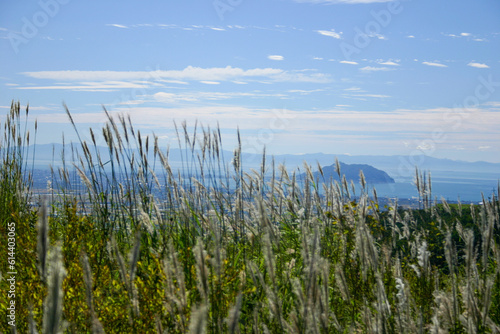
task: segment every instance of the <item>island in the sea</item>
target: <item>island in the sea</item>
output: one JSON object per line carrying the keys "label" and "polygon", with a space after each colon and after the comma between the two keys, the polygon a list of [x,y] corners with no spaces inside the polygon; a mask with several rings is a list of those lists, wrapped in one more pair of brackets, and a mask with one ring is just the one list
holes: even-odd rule
{"label": "island in the sea", "polygon": [[[348,164],[339,162],[340,170],[340,175],[345,177],[348,181],[360,182],[360,171],[362,171],[365,178],[366,183],[371,184],[380,184],[395,183],[395,180],[384,171],[367,164]],[[327,181],[333,180],[340,181],[336,163],[332,164],[332,165],[321,167],[322,173],[318,171],[313,172],[314,179],[321,181]]]}

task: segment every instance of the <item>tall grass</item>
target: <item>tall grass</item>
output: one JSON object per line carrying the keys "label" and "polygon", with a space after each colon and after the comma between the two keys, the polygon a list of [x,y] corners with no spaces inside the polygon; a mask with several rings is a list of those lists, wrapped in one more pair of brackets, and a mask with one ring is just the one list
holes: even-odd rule
{"label": "tall grass", "polygon": [[[1,164],[0,175],[0,221],[5,222],[11,219],[12,214],[18,213],[23,214],[28,212],[28,205],[32,181],[31,177],[32,165],[28,165],[30,159],[34,162],[34,151],[29,151],[30,139],[33,137],[27,127],[27,118],[29,107],[22,113],[20,103],[12,102],[10,112],[6,115],[0,138],[0,160]],[[36,138],[36,130],[37,126],[35,125],[35,133],[34,137]]]}
{"label": "tall grass", "polygon": [[[31,304],[31,323],[27,311],[18,318],[18,331],[98,333],[343,333],[358,332],[397,333],[434,332],[439,333],[500,332],[500,203],[494,195],[482,205],[440,204],[431,198],[430,177],[416,171],[416,185],[424,205],[417,210],[401,209],[396,203],[381,209],[376,194],[368,194],[364,177],[360,175],[361,193],[355,195],[355,188],[343,176],[338,163],[339,182],[315,179],[310,166],[304,165],[305,178],[298,177],[300,170],[290,171],[268,159],[264,152],[259,170],[246,170],[242,164],[241,146],[236,147],[231,157],[223,157],[220,131],[196,125],[191,134],[186,124],[175,125],[183,163],[182,170],[172,167],[169,160],[169,148],[160,147],[157,136],[143,136],[125,116],[111,117],[99,133],[91,129],[91,142],[81,141],[72,147],[72,165],[67,161],[54,177],[59,187],[50,199],[51,215],[46,216],[42,205],[37,229],[34,223],[38,218],[28,202],[38,200],[28,195],[29,180],[20,176],[29,163],[26,151],[27,137],[18,104],[13,104],[4,129],[1,170],[3,202],[11,211],[2,218],[1,238],[5,238],[6,222],[14,214],[25,229],[17,235],[27,254],[19,264],[29,269],[19,284],[20,302],[27,310]],[[84,191],[71,192],[77,182],[68,176],[74,171],[78,173]],[[98,135],[107,143],[105,153],[98,146]],[[1,299],[0,308],[5,311],[6,303]],[[66,109],[71,123],[75,126],[70,111]],[[3,322],[2,331],[9,330]]]}

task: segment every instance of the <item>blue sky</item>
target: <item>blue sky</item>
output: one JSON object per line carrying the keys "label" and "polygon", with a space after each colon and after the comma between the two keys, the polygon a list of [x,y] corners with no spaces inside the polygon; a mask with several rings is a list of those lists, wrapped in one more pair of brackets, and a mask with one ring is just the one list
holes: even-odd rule
{"label": "blue sky", "polygon": [[270,153],[335,153],[340,154],[409,155],[424,154],[441,158],[500,162],[500,2],[496,0],[415,0],[411,1],[357,0],[275,0],[107,1],[44,0],[40,1],[4,1],[0,6],[0,112],[6,113],[12,100],[30,104],[32,117],[39,121],[38,143],[61,142],[62,132],[67,140],[76,140],[61,104],[67,103],[86,140],[89,127],[100,127],[106,120],[101,106],[105,105],[112,114],[126,113],[143,133],[154,132],[162,144],[175,146],[174,122],[186,121],[189,127],[197,121],[206,127],[220,126],[226,149],[234,149],[237,127],[241,130],[245,152],[261,152],[264,145]]}

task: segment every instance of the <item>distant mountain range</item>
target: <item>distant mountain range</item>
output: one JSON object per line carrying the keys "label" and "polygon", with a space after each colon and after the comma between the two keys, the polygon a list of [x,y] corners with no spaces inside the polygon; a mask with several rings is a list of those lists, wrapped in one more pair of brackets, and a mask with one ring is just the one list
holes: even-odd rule
{"label": "distant mountain range", "polygon": [[[303,166],[304,162],[312,166],[316,172],[318,164],[322,166],[334,166],[336,158],[346,165],[344,173],[351,169],[348,165],[354,166],[352,176],[353,180],[359,180],[359,166],[368,165],[374,169],[384,171],[389,178],[377,174],[373,177],[377,180],[386,179],[388,183],[392,179],[397,182],[409,182],[415,177],[415,167],[422,171],[430,171],[434,177],[446,178],[489,179],[500,179],[500,163],[478,162],[470,162],[446,159],[441,159],[423,155],[406,156],[402,155],[386,156],[374,156],[370,155],[358,156],[317,153],[298,155],[286,154],[274,155],[275,165],[284,164],[288,170],[294,170],[298,167]],[[63,145],[59,144],[46,144],[44,145],[36,145],[35,160],[34,164],[36,168],[47,168],[51,164],[57,166],[61,164]],[[245,169],[259,169],[262,161],[262,154],[242,153],[242,164]],[[173,168],[182,168],[186,163],[186,152],[179,149],[170,149],[169,156],[169,162]],[[65,150],[66,162],[70,167],[73,159],[70,146],[66,145]],[[220,151],[226,163],[230,163],[233,156],[233,151]],[[104,161],[108,155],[107,147],[97,147]],[[372,170],[367,167],[362,167],[367,181]],[[267,155],[265,165],[270,165],[273,159]],[[152,159],[153,150],[150,146],[150,154]],[[78,143],[75,148],[80,148]]]}

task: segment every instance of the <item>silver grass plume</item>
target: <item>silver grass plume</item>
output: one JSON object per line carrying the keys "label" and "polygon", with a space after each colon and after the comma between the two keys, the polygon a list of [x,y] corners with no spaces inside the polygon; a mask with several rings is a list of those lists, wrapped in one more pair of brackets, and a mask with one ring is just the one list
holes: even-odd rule
{"label": "silver grass plume", "polygon": [[218,280],[220,280],[224,262],[225,258],[224,248],[220,246],[222,246],[222,238],[220,229],[215,224],[213,219],[209,219],[209,227],[214,237],[215,250],[214,254],[214,258],[210,261],[214,269]]}
{"label": "silver grass plume", "polygon": [[388,324],[388,320],[391,315],[391,309],[390,304],[388,300],[384,285],[380,272],[376,272],[376,295],[377,299],[375,305],[376,311],[377,309],[376,315],[377,323],[381,324],[380,325],[381,331],[383,334],[389,330]]}
{"label": "silver grass plume", "polygon": [[[167,256],[163,262],[163,269],[166,279],[165,291],[167,300],[166,305],[167,311],[173,314],[179,314],[181,319],[179,331],[182,332],[186,332],[187,328],[186,322],[185,311],[188,306],[188,293],[186,290],[184,272],[178,259],[178,255],[174,248],[172,242],[169,242]],[[177,321],[175,326],[178,326]]]}
{"label": "silver grass plume", "polygon": [[445,257],[448,264],[449,269],[452,282],[452,316],[451,323],[455,323],[458,319],[458,301],[456,285],[456,275],[455,271],[456,255],[456,250],[452,242],[452,235],[451,230],[448,230],[445,239]]}
{"label": "silver grass plume", "polygon": [[342,177],[342,189],[344,189],[348,200],[350,200],[351,196],[349,191],[349,187],[346,176],[344,174]]}
{"label": "silver grass plume", "polygon": [[46,282],[47,270],[47,259],[49,248],[49,238],[48,234],[49,230],[49,226],[47,214],[47,204],[45,199],[43,199],[40,208],[38,223],[37,227],[38,231],[37,236],[38,267],[39,273],[42,280]]}
{"label": "silver grass plume", "polygon": [[377,322],[370,308],[367,304],[367,302],[365,299],[363,307],[361,311],[361,315],[363,319],[364,325],[364,332],[367,333],[377,333],[382,332],[377,329]]}
{"label": "silver grass plume", "polygon": [[406,306],[407,300],[405,290],[405,285],[403,279],[400,277],[396,277],[395,280],[395,286],[397,291],[396,296],[396,297],[398,301],[398,306],[396,309],[397,314],[398,318],[400,332],[406,332],[404,331],[405,325],[405,316]]}
{"label": "silver grass plume", "polygon": [[335,160],[336,167],[336,171],[340,181],[341,178],[341,168],[340,163],[337,157]]}
{"label": "silver grass plume", "polygon": [[207,252],[204,250],[202,238],[198,237],[197,242],[193,250],[196,262],[197,280],[198,289],[202,297],[202,300],[207,303],[209,295],[209,273],[207,265],[206,258],[208,257]]}
{"label": "silver grass plume", "polygon": [[189,333],[192,334],[202,334],[206,332],[206,328],[207,318],[208,307],[204,305],[199,308],[194,310],[191,315],[191,319],[189,327]]}
{"label": "silver grass plume", "polygon": [[[299,278],[294,278],[292,281],[293,291],[297,298],[297,305],[295,313],[292,317],[292,322],[289,326],[292,330],[292,332],[299,333],[319,333],[319,320],[316,316],[314,306],[314,301],[310,299],[312,297],[307,295],[307,287],[305,292],[303,288]],[[301,322],[296,314],[300,315]],[[303,278],[307,281],[307,276]]]}
{"label": "silver grass plume", "polygon": [[236,334],[240,332],[239,327],[239,320],[242,301],[242,295],[241,293],[237,296],[235,305],[231,308],[229,312],[228,317],[226,320],[227,325],[228,329],[228,333],[232,334]]}
{"label": "silver grass plume", "polygon": [[494,244],[493,242],[492,247],[493,255],[495,256],[495,260],[496,264],[495,272],[497,275],[500,271],[500,250],[495,242]]}
{"label": "silver grass plume", "polygon": [[332,321],[334,326],[337,331],[342,332],[343,330],[334,312],[330,308],[329,296],[330,286],[329,278],[330,270],[330,266],[328,260],[324,258],[320,258],[319,263],[320,276],[321,280],[321,284],[319,287],[319,303],[317,303],[319,318],[320,325],[322,329],[325,333],[329,332],[329,326]]}
{"label": "silver grass plume", "polygon": [[137,267],[137,263],[139,258],[140,252],[141,238],[141,234],[139,231],[136,235],[134,246],[132,251],[130,255],[130,275],[129,275],[131,284],[135,277]]}
{"label": "silver grass plume", "polygon": [[465,242],[465,257],[467,281],[477,277],[476,257],[476,253],[474,247],[474,234],[472,230],[468,229],[464,233],[463,237]]}
{"label": "silver grass plume", "polygon": [[450,297],[449,294],[443,291],[435,291],[434,296],[436,306],[434,310],[434,314],[433,318],[435,318],[434,322],[434,326],[439,332],[443,332],[443,328],[451,328],[455,325],[456,317],[453,310],[453,302]]}
{"label": "silver grass plume", "polygon": [[475,291],[478,286],[478,276],[476,262],[476,254],[474,246],[474,234],[472,230],[468,229],[462,233],[465,243],[465,273],[466,271],[465,286],[460,287],[465,302],[464,313],[460,316],[460,320],[468,332],[474,332],[482,319],[481,319],[479,307],[476,300]]}
{"label": "silver grass plume", "polygon": [[138,221],[139,219],[139,224],[148,234],[152,235],[153,233],[153,226],[149,215],[141,208],[139,208],[139,214]]}
{"label": "silver grass plume", "polygon": [[339,290],[343,299],[349,304],[351,303],[351,298],[349,290],[346,279],[345,278],[343,266],[339,263],[338,263],[336,264],[335,265],[335,279]]}
{"label": "silver grass plume", "polygon": [[48,294],[44,302],[43,333],[52,334],[56,334],[63,333],[66,325],[62,318],[63,304],[63,293],[62,286],[66,271],[63,262],[63,256],[61,251],[61,247],[58,245],[51,249],[49,256],[48,266],[47,281]]}
{"label": "silver grass plume", "polygon": [[272,245],[269,233],[265,233],[263,237],[264,256],[265,260],[266,270],[269,276],[272,285],[270,288],[262,279],[262,284],[265,288],[266,292],[269,302],[270,309],[272,316],[276,318],[282,329],[283,327],[282,310],[282,306],[280,298],[279,299],[278,289],[275,271],[275,257],[274,253],[272,249]]}
{"label": "silver grass plume", "polygon": [[114,237],[111,238],[111,246],[113,254],[115,258],[118,263],[118,267],[121,277],[126,289],[129,296],[131,311],[134,316],[138,316],[140,311],[139,306],[138,293],[134,281],[140,252],[141,236],[139,231],[136,235],[134,246],[130,254],[129,253],[130,260],[128,273],[126,268],[125,263]]}
{"label": "silver grass plume", "polygon": [[93,289],[92,275],[89,261],[86,253],[81,253],[81,262],[83,270],[83,275],[86,291],[86,298],[88,306],[90,310],[91,318],[92,325],[91,326],[93,334],[99,334],[104,333],[103,327],[95,313],[93,297],[92,293]]}
{"label": "silver grass plume", "polygon": [[482,260],[483,272],[486,272],[491,247],[494,242],[493,238],[495,221],[495,215],[489,203],[484,203],[484,205],[486,212],[484,213],[487,217],[487,222],[483,228],[482,235],[483,239],[482,246]]}
{"label": "silver grass plume", "polygon": [[359,258],[361,262],[362,271],[362,275],[363,279],[367,279],[367,273],[369,268],[374,269],[372,270],[377,271],[378,265],[378,252],[374,241],[369,229],[365,223],[366,213],[364,201],[363,200],[358,204],[358,209],[360,217],[357,220],[357,225],[355,230],[356,248]]}
{"label": "silver grass plume", "polygon": [[494,283],[492,278],[488,277],[486,280],[483,295],[483,308],[482,313],[483,317],[482,321],[482,325],[485,326],[487,325],[489,318],[488,314],[491,306],[492,289],[493,283]]}
{"label": "silver grass plume", "polygon": [[430,269],[430,253],[427,249],[427,242],[424,240],[421,245],[418,249],[417,261],[419,265],[424,271],[426,274]]}
{"label": "silver grass plume", "polygon": [[[38,334],[36,323],[33,316],[33,308],[31,304],[29,306],[29,310],[28,329],[28,333],[31,334]],[[15,330],[15,327],[14,328]]]}
{"label": "silver grass plume", "polygon": [[[303,233],[302,244],[302,255],[304,266],[303,272],[304,292],[298,280],[297,279],[294,287],[295,293],[301,301],[300,304],[299,313],[302,319],[301,330],[303,332],[319,333],[320,317],[319,307],[321,303],[320,298],[320,293],[318,285],[318,280],[320,256],[319,233],[317,227],[316,227],[313,234],[307,233]],[[307,230],[304,226],[303,231]]]}

